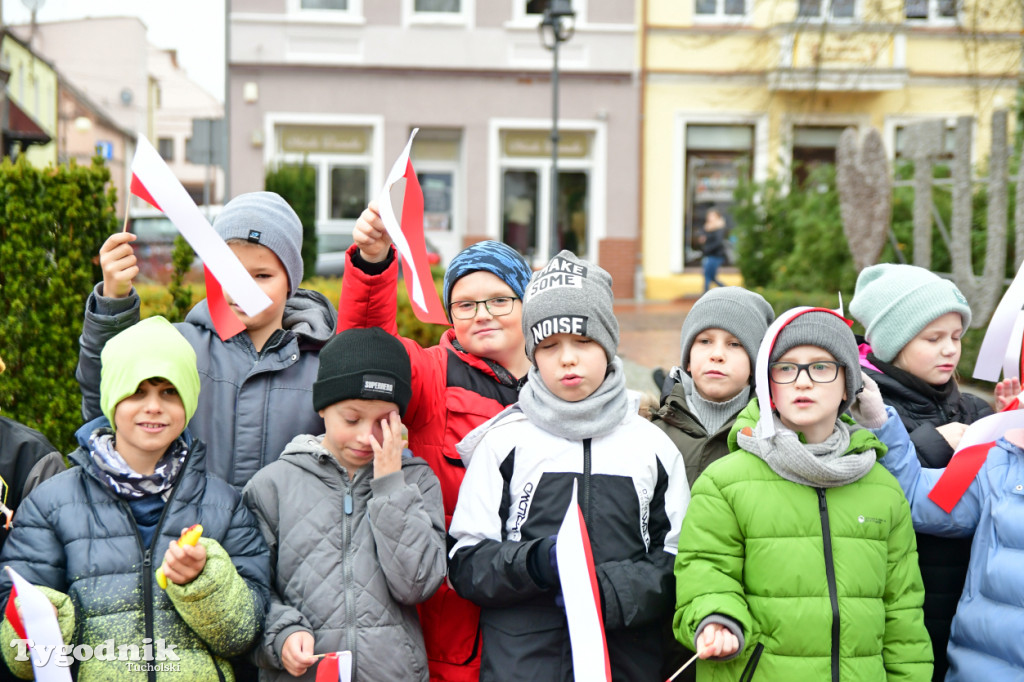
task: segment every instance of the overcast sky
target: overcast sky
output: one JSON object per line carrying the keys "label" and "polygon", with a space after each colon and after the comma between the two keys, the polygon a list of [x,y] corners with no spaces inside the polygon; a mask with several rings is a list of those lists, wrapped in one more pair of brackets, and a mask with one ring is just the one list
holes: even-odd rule
{"label": "overcast sky", "polygon": [[[157,47],[177,49],[178,65],[198,84],[222,101],[224,92],[224,0],[34,0],[42,6],[37,10],[37,19],[40,23],[89,17],[138,16],[148,28],[148,40]],[[8,24],[30,23],[30,11],[26,8],[33,0],[0,0],[3,4],[3,23]]]}

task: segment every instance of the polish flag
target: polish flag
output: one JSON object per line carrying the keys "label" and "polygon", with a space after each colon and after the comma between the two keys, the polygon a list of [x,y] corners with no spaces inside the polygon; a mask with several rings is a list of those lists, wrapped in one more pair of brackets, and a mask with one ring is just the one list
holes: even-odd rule
{"label": "polish flag", "polygon": [[[71,682],[69,666],[57,664],[66,660],[60,653],[64,643],[53,606],[47,597],[37,588],[27,581],[11,567],[5,567],[12,581],[12,586],[5,612],[5,616],[12,626],[20,639],[28,639],[33,643],[28,649],[34,672],[34,679],[40,682]],[[15,607],[15,598],[19,598],[20,610]]]}
{"label": "polish flag", "polygon": [[347,651],[342,651],[326,654],[317,667],[315,682],[351,682],[352,676],[351,666],[352,662],[351,652]]}
{"label": "polish flag", "polygon": [[577,483],[574,481],[571,501],[559,530],[555,546],[559,576],[569,629],[574,675],[576,681],[612,680],[602,616],[600,595],[588,533],[577,497]]}
{"label": "polish flag", "polygon": [[[405,283],[415,316],[422,322],[447,325],[448,321],[443,306],[435,288],[427,256],[423,225],[424,204],[422,190],[410,159],[410,149],[418,128],[412,131],[406,146],[391,169],[384,187],[377,199],[381,219],[401,258]],[[404,177],[406,181],[400,223],[397,218],[391,199],[391,188]]]}
{"label": "polish flag", "polygon": [[257,314],[271,305],[271,300],[255,282],[238,259],[213,228],[156,150],[146,138],[140,134],[132,164],[132,177],[130,191],[165,214],[185,238],[204,263],[207,289],[207,299],[214,325],[221,339],[226,340],[245,329],[244,325],[231,310],[224,295],[225,291],[250,317]]}

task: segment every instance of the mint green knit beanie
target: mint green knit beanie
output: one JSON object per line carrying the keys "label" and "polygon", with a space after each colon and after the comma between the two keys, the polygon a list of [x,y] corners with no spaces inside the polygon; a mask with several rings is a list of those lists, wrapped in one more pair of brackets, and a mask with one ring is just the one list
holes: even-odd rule
{"label": "mint green knit beanie", "polygon": [[197,408],[200,385],[195,352],[189,343],[173,325],[163,317],[155,316],[143,320],[119,333],[106,343],[101,354],[100,402],[102,411],[114,429],[114,414],[118,402],[135,393],[139,385],[147,379],[162,378],[173,384],[182,400],[186,414],[186,423],[191,420]]}
{"label": "mint green knit beanie", "polygon": [[944,314],[955,312],[961,314],[964,330],[969,327],[972,315],[969,303],[953,282],[942,278],[926,269],[910,265],[884,263],[865,268],[858,277],[853,299],[850,304],[850,312],[865,328],[865,337],[876,357],[884,362],[891,362],[914,337],[931,322]]}

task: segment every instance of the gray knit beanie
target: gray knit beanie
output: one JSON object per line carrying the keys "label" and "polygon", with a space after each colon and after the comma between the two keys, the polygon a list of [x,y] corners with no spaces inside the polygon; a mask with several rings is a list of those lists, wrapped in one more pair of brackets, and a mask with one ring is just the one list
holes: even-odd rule
{"label": "gray knit beanie", "polygon": [[787,324],[777,335],[770,354],[770,362],[775,362],[790,349],[803,345],[815,346],[830,352],[845,370],[846,398],[839,407],[840,415],[854,402],[856,395],[862,387],[861,373],[857,343],[849,323],[837,314],[823,310],[812,310],[805,313],[800,314]]}
{"label": "gray knit beanie", "polygon": [[213,224],[216,231],[225,241],[236,239],[265,246],[277,255],[286,270],[289,281],[289,297],[294,294],[303,279],[303,263],[301,253],[303,238],[303,230],[301,222],[294,210],[281,196],[272,192],[260,191],[240,195],[228,202]]}
{"label": "gray knit beanie", "polygon": [[884,362],[891,362],[910,341],[931,322],[944,314],[955,312],[961,315],[964,331],[969,327],[972,316],[967,300],[952,281],[946,280],[926,269],[910,265],[885,263],[864,268],[858,277],[850,312],[865,328],[865,337],[876,357]]}
{"label": "gray knit beanie", "polygon": [[562,250],[544,268],[533,275],[524,295],[522,321],[527,356],[533,361],[535,346],[545,338],[560,333],[569,333],[587,337],[601,344],[610,363],[616,355],[619,338],[619,327],[613,311],[612,277],[605,270],[595,264],[579,259],[570,251]]}
{"label": "gray knit beanie", "polygon": [[738,339],[748,354],[751,370],[755,367],[758,348],[770,324],[774,321],[774,311],[763,297],[742,287],[729,286],[715,288],[707,292],[696,301],[683,321],[681,335],[681,367],[685,370],[689,361],[690,350],[697,335],[707,329],[723,329]]}

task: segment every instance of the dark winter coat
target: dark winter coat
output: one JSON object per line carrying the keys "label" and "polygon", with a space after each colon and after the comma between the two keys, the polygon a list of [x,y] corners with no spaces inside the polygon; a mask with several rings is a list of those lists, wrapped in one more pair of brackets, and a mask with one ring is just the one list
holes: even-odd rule
{"label": "dark winter coat", "polygon": [[684,461],[687,481],[691,489],[700,474],[713,462],[729,454],[728,438],[731,427],[735,423],[736,415],[727,421],[717,432],[709,434],[689,408],[686,402],[684,385],[677,382],[652,420],[654,424],[668,435],[682,455]]}
{"label": "dark winter coat", "polygon": [[[242,503],[239,493],[206,471],[206,446],[197,439],[171,491],[150,547],[144,546],[130,506],[101,480],[86,448],[80,448],[70,455],[76,466],[44,482],[22,503],[19,518],[0,559],[34,585],[47,587],[70,596],[75,609],[75,632],[70,645],[87,644],[94,647],[108,639],[141,647],[146,636],[173,644],[180,659],[181,673],[161,673],[164,680],[185,673],[190,680],[234,679],[226,658],[242,655],[258,640],[269,600],[269,552],[255,520]],[[203,543],[214,539],[220,546],[208,554],[207,566],[194,581],[180,587],[169,582],[167,591],[159,589],[154,575],[171,540],[177,540],[182,529],[197,523],[203,526]],[[124,663],[93,658],[79,666],[79,679],[112,679],[125,671]],[[0,574],[0,603],[6,603],[11,587],[10,577]],[[142,672],[116,679],[141,679],[148,675]],[[157,671],[147,671],[150,682],[158,679]]]}
{"label": "dark winter coat", "polygon": [[[282,329],[275,332],[259,352],[245,332],[222,342],[215,330],[206,301],[199,302],[183,322],[174,324],[195,350],[201,383],[198,407],[188,429],[210,447],[208,470],[240,490],[259,469],[277,458],[294,436],[305,433],[323,433],[324,423],[312,406],[312,386],[317,376],[319,350],[335,334],[336,312],[321,293],[299,289],[286,303]],[[100,297],[101,285],[87,299],[76,377],[82,389],[83,418],[88,421],[99,417],[100,354],[107,340],[140,320],[140,302],[135,289],[125,300]]]}

